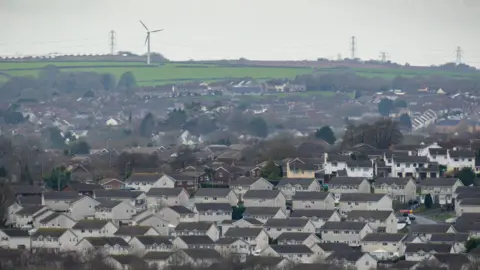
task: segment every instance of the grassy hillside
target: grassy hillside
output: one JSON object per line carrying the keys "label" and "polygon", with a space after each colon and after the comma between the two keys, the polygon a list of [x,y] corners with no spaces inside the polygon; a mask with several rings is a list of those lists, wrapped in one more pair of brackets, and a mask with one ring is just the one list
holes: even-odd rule
{"label": "grassy hillside", "polygon": [[[162,84],[183,82],[195,80],[212,81],[227,78],[233,78],[250,77],[258,79],[279,78],[293,78],[298,75],[312,73],[327,73],[344,71],[348,69],[325,67],[319,67],[315,68],[305,67],[246,66],[232,65],[203,64],[199,63],[170,63],[159,66],[147,66],[143,63],[135,62],[47,62],[34,61],[36,62],[0,62],[0,82],[8,79],[8,76],[37,76],[41,68],[50,65],[54,65],[61,68],[66,71],[91,71],[101,73],[110,73],[119,78],[121,74],[127,71],[132,71],[140,85],[158,85]],[[415,70],[411,69],[379,68],[349,68],[348,71],[354,71],[358,76],[379,77],[390,79],[399,75],[406,76],[416,76],[420,75],[427,76],[437,75],[446,76],[457,78],[470,78],[475,77],[480,80],[480,73],[455,73],[438,70],[430,69]]]}

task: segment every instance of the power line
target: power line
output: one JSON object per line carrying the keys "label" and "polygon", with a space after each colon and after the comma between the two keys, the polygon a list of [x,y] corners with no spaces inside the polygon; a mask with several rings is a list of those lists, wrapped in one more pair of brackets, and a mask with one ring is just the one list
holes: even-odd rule
{"label": "power line", "polygon": [[116,38],[116,32],[113,30],[111,30],[110,33],[110,54],[113,55],[115,54]]}
{"label": "power line", "polygon": [[351,59],[356,59],[356,38],[357,37],[353,36],[351,38]]}
{"label": "power line", "polygon": [[458,45],[456,52],[456,64],[458,65],[462,64],[463,56],[462,58],[463,54],[463,51],[461,47],[459,46]]}

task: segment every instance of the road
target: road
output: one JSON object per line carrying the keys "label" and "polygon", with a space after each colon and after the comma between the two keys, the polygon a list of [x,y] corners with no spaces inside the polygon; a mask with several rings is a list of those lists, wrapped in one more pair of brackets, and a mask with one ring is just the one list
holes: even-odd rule
{"label": "road", "polygon": [[426,225],[434,224],[438,224],[440,223],[436,221],[427,217],[418,215],[414,215],[417,217],[416,218],[413,224]]}

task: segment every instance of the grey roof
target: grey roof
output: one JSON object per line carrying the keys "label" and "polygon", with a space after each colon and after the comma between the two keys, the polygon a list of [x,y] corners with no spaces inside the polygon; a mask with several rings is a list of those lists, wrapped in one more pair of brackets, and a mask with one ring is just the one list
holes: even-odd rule
{"label": "grey roof", "polygon": [[255,199],[259,198],[266,199],[273,199],[277,197],[280,193],[280,191],[276,190],[248,190],[243,196],[244,199],[254,198]]}
{"label": "grey roof", "polygon": [[233,211],[231,205],[227,203],[198,203],[196,204],[195,205],[195,209],[196,208],[198,212],[216,211],[231,212]]}
{"label": "grey roof", "polygon": [[281,254],[309,254],[313,253],[311,249],[304,245],[270,245],[270,247],[278,253]]}
{"label": "grey roof", "polygon": [[345,268],[341,266],[333,264],[323,263],[316,263],[314,264],[297,264],[293,266],[292,270],[344,270]]}
{"label": "grey roof", "polygon": [[133,266],[133,265],[137,266],[140,264],[145,264],[145,261],[144,261],[140,258],[138,256],[130,254],[123,254],[121,255],[110,255],[110,259],[111,258],[115,260],[122,265],[129,265]]}
{"label": "grey roof", "polygon": [[259,235],[263,229],[261,228],[250,228],[246,227],[246,228],[235,227],[231,227],[225,232],[224,236],[227,237],[255,237]]}
{"label": "grey roof", "polygon": [[330,197],[330,193],[326,192],[306,191],[298,191],[293,195],[292,200],[305,200],[309,201],[314,200],[325,200],[329,195]]}
{"label": "grey roof", "polygon": [[122,226],[118,228],[118,229],[114,234],[114,235],[123,236],[132,236],[143,235],[148,232],[148,230],[152,229],[152,227],[146,226]]}
{"label": "grey roof", "polygon": [[387,195],[383,194],[379,194],[365,193],[342,193],[340,197],[340,201],[355,202],[361,202],[378,201]]}
{"label": "grey roof", "polygon": [[39,221],[41,224],[45,224],[60,216],[60,213],[55,212],[53,213]]}
{"label": "grey roof", "polygon": [[68,229],[64,228],[39,228],[39,229],[35,231],[32,235],[32,238],[45,237],[49,236],[50,237],[54,238],[58,238],[64,234]]}
{"label": "grey roof", "polygon": [[148,252],[141,258],[144,260],[159,260],[161,261],[169,259],[174,253],[172,252]]}
{"label": "grey roof", "polygon": [[470,263],[470,259],[468,258],[466,254],[436,254],[432,255],[441,263],[443,264],[447,264],[452,266],[454,265],[460,268],[462,268],[457,266],[461,266]]}
{"label": "grey roof", "polygon": [[399,155],[394,155],[393,158],[393,162],[396,163],[427,163],[428,161],[428,157],[422,156],[417,156]]}
{"label": "grey roof", "polygon": [[450,253],[451,247],[453,247],[449,244],[435,243],[406,243],[406,248],[405,252],[408,253],[415,253],[421,251],[427,252],[434,251],[438,253]]}
{"label": "grey roof", "polygon": [[113,246],[118,245],[123,247],[127,247],[129,246],[128,244],[123,238],[119,237],[85,237],[84,239],[86,240],[95,247],[103,247],[106,245]]}
{"label": "grey roof", "polygon": [[247,256],[246,261],[247,265],[255,265],[259,267],[263,267],[265,269],[271,269],[271,267],[275,267],[279,265],[283,260],[286,260],[282,257],[260,256]]}
{"label": "grey roof", "polygon": [[331,179],[328,184],[329,186],[344,185],[350,185],[352,186],[359,185],[367,178],[361,177],[335,177]]}
{"label": "grey roof", "polygon": [[122,201],[113,200],[105,199],[98,199],[98,203],[99,202],[101,203],[97,205],[96,204],[95,209],[111,209],[122,203]]}
{"label": "grey roof", "polygon": [[451,157],[457,158],[455,157],[464,158],[474,158],[475,156],[475,152],[468,150],[456,150],[454,151],[453,150],[449,151],[450,158]]}
{"label": "grey roof", "polygon": [[23,206],[40,205],[42,204],[42,196],[40,195],[31,195],[29,196],[23,196],[18,199],[18,203]]}
{"label": "grey roof", "polygon": [[430,233],[447,233],[447,232],[451,226],[452,225],[444,224],[416,224],[410,226],[410,231],[413,233],[432,234]]}
{"label": "grey roof", "polygon": [[16,215],[27,216],[32,215],[41,210],[46,206],[38,205],[34,205],[32,206],[25,206],[20,210],[17,213],[16,211]]}
{"label": "grey roof", "polygon": [[337,260],[342,261],[355,262],[359,260],[365,253],[357,251],[334,251],[331,255],[326,258],[326,261]]}
{"label": "grey roof", "polygon": [[310,218],[314,217],[323,219],[327,219],[331,217],[335,212],[335,210],[326,210],[308,209],[302,209],[298,210],[295,210],[290,213],[290,217],[297,218],[305,217],[306,218]]}
{"label": "grey roof", "polygon": [[181,188],[157,188],[153,187],[149,189],[149,190],[146,194],[147,196],[151,197],[172,196],[177,196],[185,189]]}
{"label": "grey roof", "polygon": [[379,242],[399,242],[403,240],[407,237],[407,234],[395,233],[370,233],[365,236],[362,240],[362,241]]}
{"label": "grey roof", "polygon": [[164,174],[145,174],[133,173],[129,178],[124,181],[127,183],[133,183],[137,182],[142,183],[142,182],[147,183],[154,183],[160,179],[163,175]]}
{"label": "grey roof", "polygon": [[273,216],[278,213],[278,211],[282,208],[276,207],[247,207],[244,212],[243,214],[244,218],[246,216]]}
{"label": "grey roof", "polygon": [[278,242],[285,241],[293,240],[296,241],[303,241],[305,240],[312,235],[312,233],[298,232],[285,232],[281,234],[280,234],[277,239]]}
{"label": "grey roof", "polygon": [[461,242],[465,242],[468,240],[469,234],[467,233],[434,233],[432,234],[431,235],[430,242],[456,243]]}
{"label": "grey roof", "polygon": [[232,192],[231,189],[227,188],[201,188],[199,189],[198,189],[194,196],[197,197],[227,197],[230,192]]}
{"label": "grey roof", "polygon": [[215,244],[220,245],[230,245],[234,243],[239,240],[241,240],[240,238],[230,237],[222,237],[224,238],[219,238],[215,243]]}
{"label": "grey roof", "polygon": [[236,180],[232,181],[230,184],[230,186],[249,186],[253,184],[259,180],[260,179],[264,179],[260,177],[241,177]]}
{"label": "grey roof", "polygon": [[444,187],[451,187],[460,179],[456,178],[425,178],[427,179],[420,180],[419,183],[420,186],[437,187],[435,186]]}
{"label": "grey roof", "polygon": [[94,190],[94,198],[112,198],[129,199],[133,199],[139,197],[144,192],[140,191],[122,190],[113,190],[115,189],[106,190],[96,189],[98,190]]}
{"label": "grey roof", "polygon": [[264,223],[254,218],[245,218],[245,217],[242,219],[236,221],[240,221],[242,220],[247,222],[253,225],[263,225]]}
{"label": "grey roof", "polygon": [[394,184],[398,186],[403,186],[407,184],[411,179],[411,178],[390,177],[383,178],[383,177],[381,178],[377,178],[374,180],[375,186],[387,185],[389,186]]}
{"label": "grey roof", "polygon": [[74,229],[80,229],[78,230],[85,229],[100,229],[104,227],[108,222],[111,222],[108,220],[80,220],[71,228]]}
{"label": "grey roof", "polygon": [[310,186],[312,183],[316,181],[314,178],[282,178],[277,185],[277,187],[281,187],[283,186],[290,185],[294,186],[299,185],[302,187],[306,188]]}
{"label": "grey roof", "polygon": [[43,188],[39,186],[27,185],[11,185],[10,187],[14,194],[15,195],[21,194],[24,195],[28,195],[41,194],[44,190]]}
{"label": "grey roof", "polygon": [[349,160],[351,161],[347,161],[347,166],[350,167],[367,168],[372,168],[373,164],[370,160]]}
{"label": "grey roof", "polygon": [[346,212],[347,217],[345,218],[348,220],[359,220],[367,222],[368,221],[373,220],[371,221],[380,220],[384,220],[388,218],[393,212],[394,211],[382,211],[374,210],[376,211],[362,210],[354,210],[347,213]]}
{"label": "grey roof", "polygon": [[362,222],[339,221],[328,221],[324,223],[324,224],[321,228],[321,230],[350,230],[359,231],[363,229],[366,225],[366,223]]}
{"label": "grey roof", "polygon": [[479,206],[480,204],[480,198],[476,197],[478,198],[464,198],[460,200],[459,201],[459,205],[468,205]]}
{"label": "grey roof", "polygon": [[288,227],[301,228],[305,227],[308,223],[310,219],[298,218],[277,219],[268,219],[264,225],[264,227],[270,227],[283,228]]}
{"label": "grey roof", "polygon": [[78,192],[93,192],[93,190],[98,189],[104,189],[103,186],[102,186],[98,184],[77,183],[70,183],[69,182],[68,187]]}
{"label": "grey roof", "polygon": [[339,251],[351,251],[353,250],[348,244],[344,243],[317,243],[317,247],[318,245],[322,250],[326,252]]}
{"label": "grey roof", "polygon": [[193,230],[200,231],[208,231],[213,224],[212,222],[181,222],[175,227],[175,231],[195,231]]}
{"label": "grey roof", "polygon": [[177,213],[183,215],[187,214],[191,214],[195,213],[191,210],[183,206],[177,205],[173,206],[170,206],[168,207]]}
{"label": "grey roof", "polygon": [[429,148],[429,151],[430,155],[447,155],[447,149],[441,148]]}
{"label": "grey roof", "polygon": [[206,245],[213,245],[214,243],[214,242],[209,236],[205,235],[181,235],[183,236],[178,236],[182,241],[188,245],[195,245],[199,244]]}
{"label": "grey roof", "polygon": [[479,193],[480,195],[480,186],[459,186],[455,189],[455,193],[460,193],[458,194],[467,193]]}
{"label": "grey roof", "polygon": [[77,193],[79,192],[69,191],[64,191],[60,192],[54,191],[47,191],[42,193],[45,200],[75,200],[82,196]]}
{"label": "grey roof", "polygon": [[212,249],[183,249],[182,251],[191,258],[195,260],[200,260],[207,259],[211,260],[212,259],[218,260],[222,260],[222,257],[216,250]]}
{"label": "grey roof", "polygon": [[28,237],[30,236],[28,232],[29,231],[18,229],[2,229],[1,231],[7,235],[7,236],[12,237]]}
{"label": "grey roof", "polygon": [[170,238],[165,236],[155,236],[143,235],[139,235],[134,238],[137,238],[143,245],[147,246],[158,245],[162,245],[162,244],[167,246],[172,245],[172,242]]}

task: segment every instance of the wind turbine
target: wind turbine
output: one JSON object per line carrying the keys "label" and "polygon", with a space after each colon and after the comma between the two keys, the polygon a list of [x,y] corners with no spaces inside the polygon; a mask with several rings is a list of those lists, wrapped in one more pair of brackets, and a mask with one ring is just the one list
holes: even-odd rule
{"label": "wind turbine", "polygon": [[156,30],[150,31],[144,23],[140,20],[140,22],[146,30],[147,31],[147,35],[146,38],[145,43],[147,46],[147,64],[150,64],[151,60],[150,55],[150,34],[153,33],[163,31],[163,29]]}

